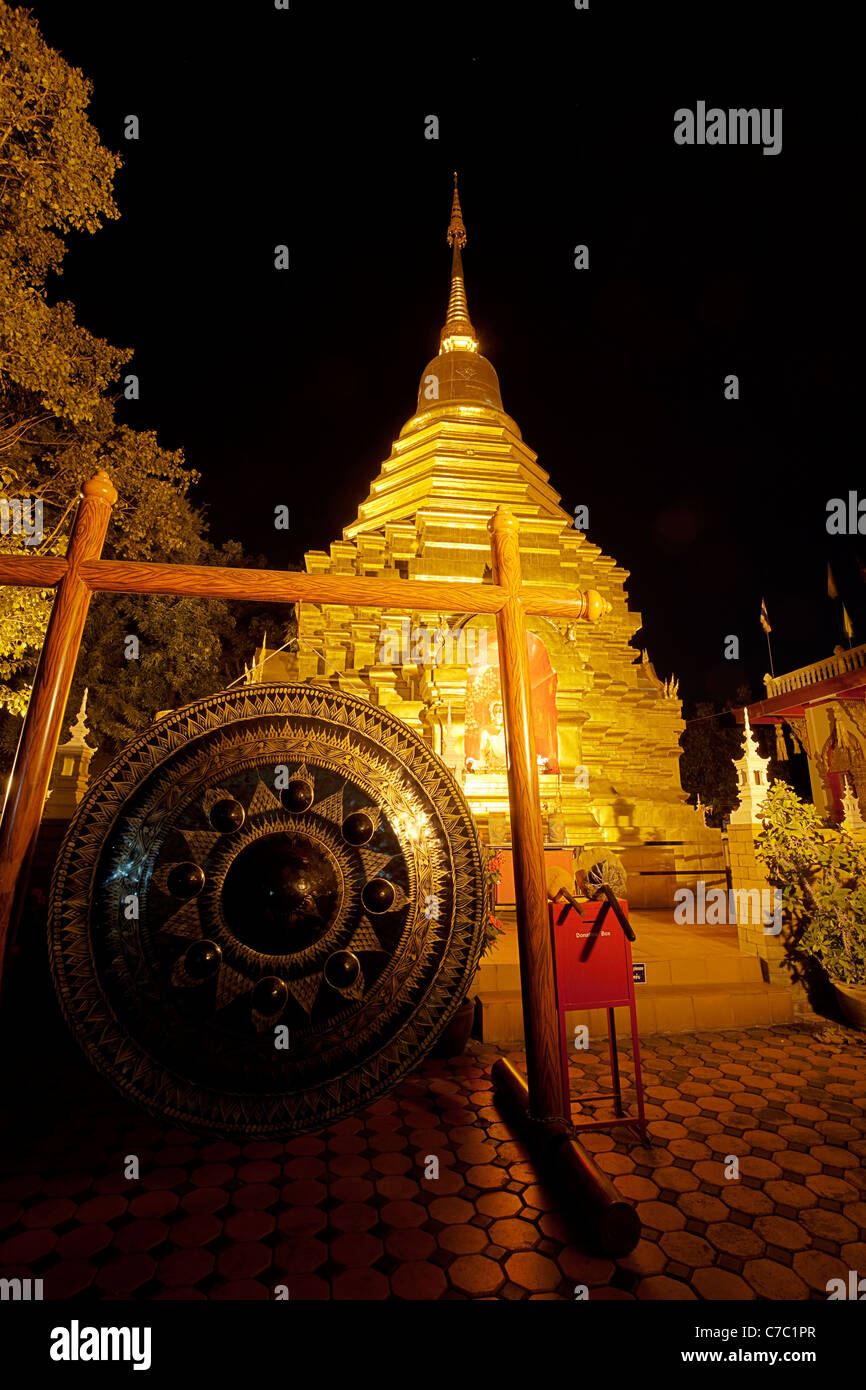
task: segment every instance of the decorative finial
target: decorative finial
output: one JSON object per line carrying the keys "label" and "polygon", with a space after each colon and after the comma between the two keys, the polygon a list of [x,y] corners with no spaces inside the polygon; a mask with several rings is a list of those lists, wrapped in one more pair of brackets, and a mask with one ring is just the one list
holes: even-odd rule
{"label": "decorative finial", "polygon": [[70,735],[70,743],[79,746],[89,747],[86,742],[86,737],[89,731],[85,718],[88,693],[89,689],[85,688],[80,707],[75,722],[69,727]]}
{"label": "decorative finial", "polygon": [[85,482],[82,491],[84,497],[101,497],[112,506],[118,499],[118,494],[112,483],[108,473],[101,469],[91,478]]}
{"label": "decorative finial", "polygon": [[734,761],[738,776],[738,807],[731,813],[730,824],[756,824],[760,822],[763,804],[770,784],[768,773],[769,758],[761,754],[759,744],[750,723],[748,707],[744,707],[744,731],[742,756]]}
{"label": "decorative finial", "polygon": [[760,745],[755,733],[752,728],[750,723],[748,707],[744,705],[744,747],[747,751],[754,750],[756,753],[760,751]]}
{"label": "decorative finial", "polygon": [[850,773],[845,775],[843,801],[844,814],[843,821],[844,828],[856,835],[857,838],[862,838],[866,828],[860,810],[853,779]]}
{"label": "decorative finial", "polygon": [[457,184],[457,172],[454,170],[454,187],[451,216],[447,236],[448,245],[452,246],[456,240],[457,245],[461,248],[465,247],[467,240],[465,226],[463,221]]}
{"label": "decorative finial", "polygon": [[447,236],[448,243],[452,248],[451,287],[445,324],[440,335],[440,352],[459,351],[477,353],[479,344],[474,329],[469,317],[460,248],[466,245],[466,233],[461,210],[457,185],[457,176],[455,171],[455,183],[452,206],[452,213]]}

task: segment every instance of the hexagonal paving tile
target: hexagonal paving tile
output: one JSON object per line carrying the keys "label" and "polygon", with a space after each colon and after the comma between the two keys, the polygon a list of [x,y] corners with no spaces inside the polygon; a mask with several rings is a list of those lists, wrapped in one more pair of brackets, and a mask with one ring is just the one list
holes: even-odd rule
{"label": "hexagonal paving tile", "polygon": [[308,1236],[302,1236],[279,1242],[274,1249],[273,1263],[275,1267],[288,1274],[314,1273],[328,1258],[328,1247],[321,1240]]}
{"label": "hexagonal paving tile", "polygon": [[370,1268],[357,1267],[343,1271],[334,1278],[332,1286],[332,1298],[341,1301],[381,1301],[387,1299],[390,1293],[389,1282],[380,1272]]}
{"label": "hexagonal paving tile", "polygon": [[535,1252],[524,1251],[512,1255],[505,1261],[505,1271],[512,1282],[532,1292],[553,1291],[561,1281],[560,1270],[552,1260]]}
{"label": "hexagonal paving tile", "polygon": [[809,1291],[807,1284],[792,1270],[776,1261],[768,1259],[748,1260],[743,1267],[742,1276],[759,1298],[783,1301],[808,1299]]}
{"label": "hexagonal paving tile", "polygon": [[426,1260],[436,1248],[436,1241],[431,1233],[412,1227],[390,1231],[385,1235],[385,1246],[388,1254],[401,1261]]}
{"label": "hexagonal paving tile", "polygon": [[697,1269],[690,1282],[702,1300],[735,1301],[753,1299],[757,1297],[755,1291],[738,1275],[733,1272],[714,1267]]}
{"label": "hexagonal paving tile", "polygon": [[330,1258],[340,1264],[349,1267],[370,1266],[381,1257],[384,1251],[382,1241],[366,1233],[345,1233],[333,1240],[329,1247]]}
{"label": "hexagonal paving tile", "polygon": [[696,1190],[699,1186],[699,1181],[696,1175],[688,1169],[676,1166],[654,1169],[654,1180],[660,1190],[666,1193],[673,1191],[679,1193]]}
{"label": "hexagonal paving tile", "polygon": [[404,1264],[393,1273],[390,1280],[392,1292],[398,1298],[429,1301],[439,1299],[447,1289],[447,1282],[445,1274],[441,1268],[425,1261],[421,1260]]}
{"label": "hexagonal paving tile", "polygon": [[769,1245],[794,1252],[805,1249],[811,1244],[810,1235],[802,1224],[774,1215],[757,1217],[754,1223],[754,1232]]}
{"label": "hexagonal paving tile", "polygon": [[637,1289],[637,1295],[638,1299],[661,1300],[696,1301],[696,1294],[682,1281],[665,1276],[655,1276],[642,1280]]}
{"label": "hexagonal paving tile", "polygon": [[[659,1187],[657,1183],[646,1178],[630,1174],[614,1177],[614,1185],[624,1198],[631,1201],[651,1200],[659,1196]],[[660,1169],[656,1171],[666,1173],[674,1170],[668,1169]]]}
{"label": "hexagonal paving tile", "polygon": [[565,1277],[577,1284],[587,1284],[590,1290],[608,1283],[613,1279],[614,1269],[613,1261],[593,1255],[589,1255],[571,1244],[558,1253],[557,1262]]}
{"label": "hexagonal paving tile", "polygon": [[[467,1224],[475,1214],[473,1206],[463,1198],[444,1197],[434,1200],[430,1205],[428,1214],[431,1218],[444,1224]],[[424,1219],[428,1216],[425,1210]]]}
{"label": "hexagonal paving tile", "polygon": [[495,1192],[485,1192],[477,1198],[475,1204],[479,1212],[492,1217],[515,1215],[521,1208],[522,1204],[519,1197],[514,1192],[493,1191]]}
{"label": "hexagonal paving tile", "polygon": [[346,1203],[338,1206],[330,1213],[331,1224],[341,1231],[348,1232],[366,1231],[378,1221],[378,1214],[376,1209],[365,1203]]}
{"label": "hexagonal paving tile", "polygon": [[217,1261],[217,1271],[228,1280],[253,1279],[265,1272],[271,1264],[272,1252],[268,1246],[259,1242],[243,1242],[233,1244],[219,1255]]}
{"label": "hexagonal paving tile", "polygon": [[776,1204],[794,1208],[798,1210],[816,1205],[817,1199],[815,1194],[802,1184],[794,1183],[784,1179],[768,1182],[765,1187],[766,1194]]}
{"label": "hexagonal paving tile", "polygon": [[859,1241],[844,1244],[841,1249],[841,1256],[851,1267],[861,1271],[866,1271],[866,1242]]}
{"label": "hexagonal paving tile", "polygon": [[840,1246],[857,1238],[858,1228],[854,1221],[849,1218],[851,1213],[849,1208],[845,1215],[818,1207],[800,1209],[797,1222],[809,1233],[822,1239],[837,1242]]}
{"label": "hexagonal paving tile", "polygon": [[509,1182],[508,1168],[485,1164],[468,1168],[466,1175],[466,1181],[468,1185],[487,1191],[504,1188]]}
{"label": "hexagonal paving tile", "polygon": [[716,1263],[716,1251],[704,1238],[686,1231],[671,1231],[662,1235],[659,1241],[660,1248],[669,1259],[695,1270],[700,1267],[712,1265]]}
{"label": "hexagonal paving tile", "polygon": [[489,1242],[488,1234],[481,1226],[465,1224],[445,1226],[436,1234],[436,1242],[441,1249],[455,1254],[464,1254],[477,1253],[485,1249]]}
{"label": "hexagonal paving tile", "polygon": [[504,1218],[494,1222],[487,1232],[490,1242],[509,1250],[521,1250],[534,1249],[542,1239],[539,1229],[531,1222],[514,1218]]}
{"label": "hexagonal paving tile", "polygon": [[642,1226],[657,1231],[670,1231],[684,1227],[687,1219],[677,1207],[658,1201],[648,1201],[639,1203],[636,1208],[637,1214]]}
{"label": "hexagonal paving tile", "polygon": [[448,1267],[448,1277],[454,1287],[473,1295],[484,1293],[492,1293],[498,1290],[505,1281],[505,1275],[499,1264],[484,1256],[474,1254],[459,1257]]}
{"label": "hexagonal paving tile", "polygon": [[706,1232],[706,1237],[717,1249],[725,1253],[746,1259],[762,1254],[765,1248],[765,1242],[748,1227],[729,1222],[709,1223]]}
{"label": "hexagonal paving tile", "polygon": [[[717,1197],[697,1191],[680,1194],[677,1200],[677,1205],[687,1219],[705,1222],[726,1220],[728,1215],[728,1207]],[[768,1210],[772,1209],[772,1205],[768,1203]]]}

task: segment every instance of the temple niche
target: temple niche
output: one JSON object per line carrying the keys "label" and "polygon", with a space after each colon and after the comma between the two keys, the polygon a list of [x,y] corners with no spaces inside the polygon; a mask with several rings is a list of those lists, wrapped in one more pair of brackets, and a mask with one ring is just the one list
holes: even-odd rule
{"label": "temple niche", "polygon": [[[679,780],[680,734],[685,726],[675,685],[662,682],[632,640],[642,625],[641,615],[629,610],[625,587],[628,573],[576,528],[516,423],[504,410],[496,371],[483,356],[469,316],[461,256],[466,238],[456,186],[447,241],[452,248],[451,290],[438,353],[422,371],[416,411],[403,427],[356,517],[328,550],[306,554],[307,572],[490,583],[488,520],[501,502],[518,518],[524,583],[561,587],[564,595],[594,587],[613,607],[597,626],[528,618],[541,801],[551,843],[608,845],[620,854],[629,872],[629,899],[634,907],[671,907],[676,885],[725,880],[721,839],[688,804]],[[306,603],[299,606],[297,651],[256,652],[254,680],[324,682],[387,707],[424,736],[462,784],[474,813],[495,844],[508,839],[508,806],[494,620],[483,614],[467,620],[455,614]]]}
{"label": "temple niche", "polygon": [[[468,670],[465,701],[464,764],[466,772],[472,775],[504,772],[507,767],[497,639],[495,635],[479,644],[479,655]],[[556,696],[557,677],[544,644],[536,634],[529,632],[528,637],[530,680],[532,692],[532,708],[539,773],[544,774],[559,772]],[[486,630],[482,629],[480,634],[487,638]]]}

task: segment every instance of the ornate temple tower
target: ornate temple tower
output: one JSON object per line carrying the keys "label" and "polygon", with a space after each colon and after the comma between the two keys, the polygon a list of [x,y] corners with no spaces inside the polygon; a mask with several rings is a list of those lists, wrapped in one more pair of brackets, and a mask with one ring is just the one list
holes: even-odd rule
{"label": "ornate temple tower", "polygon": [[[630,644],[642,618],[627,607],[626,571],[577,530],[515,421],[503,409],[497,373],[483,356],[469,314],[461,254],[467,239],[455,180],[447,239],[452,251],[450,295],[438,352],[422,372],[416,411],[404,425],[358,513],[329,551],[307,552],[306,567],[312,573],[404,576],[482,584],[490,579],[488,519],[501,502],[519,519],[524,583],[561,586],[564,592],[594,587],[612,604],[612,613],[595,627],[529,617],[541,794],[551,840],[572,845],[608,844],[620,854],[629,871],[629,896],[634,906],[671,906],[676,884],[725,879],[720,838],[687,803],[679,781],[681,706],[674,686],[660,682],[650,662]],[[473,810],[494,841],[507,834],[507,787],[503,756],[494,619],[402,610],[387,613],[343,606],[304,604],[300,607],[297,652],[257,653],[254,678],[269,681],[307,679],[336,685],[388,707],[423,734],[462,783]]]}

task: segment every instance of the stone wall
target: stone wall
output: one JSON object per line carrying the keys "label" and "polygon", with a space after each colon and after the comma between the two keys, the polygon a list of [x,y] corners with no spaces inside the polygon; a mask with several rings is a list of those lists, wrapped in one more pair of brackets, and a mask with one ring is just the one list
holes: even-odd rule
{"label": "stone wall", "polygon": [[[755,913],[738,913],[737,929],[740,949],[744,954],[760,957],[764,979],[772,983],[790,985],[790,973],[785,965],[784,932],[777,935],[766,933],[762,921],[753,921]],[[756,856],[754,835],[760,827],[756,825],[729,825],[727,835],[732,887],[736,891],[772,892],[763,867]]]}

